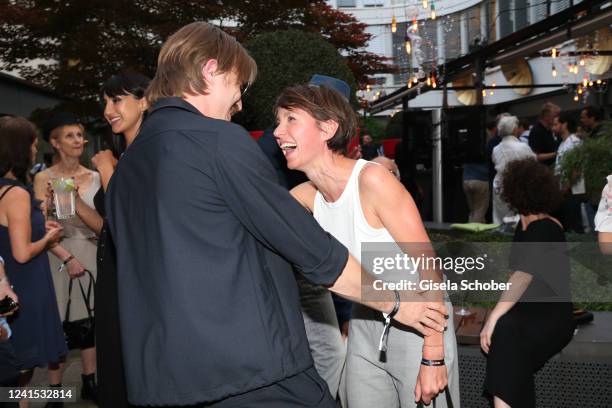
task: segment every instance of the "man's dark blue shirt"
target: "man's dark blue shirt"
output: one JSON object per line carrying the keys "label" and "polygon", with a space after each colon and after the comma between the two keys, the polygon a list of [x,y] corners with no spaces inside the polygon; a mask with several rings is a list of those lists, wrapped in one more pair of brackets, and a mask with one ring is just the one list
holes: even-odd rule
{"label": "man's dark blue shirt", "polygon": [[138,405],[181,405],[216,401],[282,380],[312,366],[291,264],[313,283],[330,285],[337,279],[348,259],[348,250],[321,229],[313,217],[276,182],[276,175],[268,160],[243,128],[230,122],[208,118],[181,98],[165,98],[155,104],[139,135],[123,156],[110,183],[106,204],[110,228],[117,247],[120,322],[129,400]]}

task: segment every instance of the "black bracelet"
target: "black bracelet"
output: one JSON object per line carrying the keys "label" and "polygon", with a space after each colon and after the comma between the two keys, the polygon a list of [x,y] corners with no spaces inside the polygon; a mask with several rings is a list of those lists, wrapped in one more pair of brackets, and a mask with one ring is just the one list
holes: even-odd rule
{"label": "black bracelet", "polygon": [[73,259],[74,259],[74,255],[71,254],[70,256],[65,259],[62,263],[63,266],[64,264],[64,266]]}
{"label": "black bracelet", "polygon": [[443,366],[445,365],[445,361],[444,359],[438,360],[432,360],[424,359],[424,357],[421,361],[421,365],[430,366]]}

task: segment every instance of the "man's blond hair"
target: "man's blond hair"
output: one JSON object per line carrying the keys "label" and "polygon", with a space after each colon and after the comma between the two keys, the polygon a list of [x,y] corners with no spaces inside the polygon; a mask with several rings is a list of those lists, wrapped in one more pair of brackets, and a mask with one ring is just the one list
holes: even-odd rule
{"label": "man's blond hair", "polygon": [[180,97],[186,94],[194,95],[206,93],[207,86],[202,75],[202,69],[209,60],[214,59],[218,61],[218,69],[219,73],[235,72],[240,84],[251,84],[256,77],[257,67],[254,60],[237,40],[217,27],[205,22],[194,22],[183,27],[169,37],[162,47],[158,59],[157,71],[146,92],[146,97],[151,105],[161,98],[170,97]]}

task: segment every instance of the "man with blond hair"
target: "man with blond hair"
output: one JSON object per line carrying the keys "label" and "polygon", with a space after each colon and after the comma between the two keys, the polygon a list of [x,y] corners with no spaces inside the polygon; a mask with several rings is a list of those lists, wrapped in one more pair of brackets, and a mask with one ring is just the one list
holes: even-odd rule
{"label": "man with blond hair", "polygon": [[297,287],[290,264],[311,282],[328,286],[331,290],[385,312],[395,312],[395,319],[428,335],[443,330],[445,307],[437,302],[399,302],[397,291],[383,291],[378,302],[366,302],[361,298],[361,268],[342,245],[319,227],[315,220],[275,180],[273,167],[244,129],[228,120],[242,107],[241,96],[256,75],[256,64],[243,47],[232,37],[210,24],[198,22],[186,25],[168,39],[160,51],[157,73],[146,93],[152,108],[139,134],[120,161],[109,186],[106,206],[110,229],[116,243],[120,324],[129,402],[138,405],[182,405],[203,404],[214,407],[335,407],[326,385],[314,369],[301,315]]}

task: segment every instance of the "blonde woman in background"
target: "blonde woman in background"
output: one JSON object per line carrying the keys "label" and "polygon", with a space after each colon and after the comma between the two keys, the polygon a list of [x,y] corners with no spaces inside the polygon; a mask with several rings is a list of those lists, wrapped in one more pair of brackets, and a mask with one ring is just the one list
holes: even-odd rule
{"label": "blonde woman in background", "polygon": [[[48,193],[48,185],[54,178],[74,178],[80,200],[93,209],[93,198],[100,186],[100,177],[98,173],[87,168],[80,164],[80,159],[83,153],[85,143],[83,127],[72,114],[62,113],[53,118],[46,127],[44,137],[52,146],[59,160],[56,164],[36,175],[34,182],[35,197],[44,201]],[[69,295],[68,288],[71,279],[80,279],[84,288],[88,288],[90,276],[83,273],[86,268],[96,277],[96,233],[75,216],[59,221],[64,228],[64,236],[60,244],[48,252],[60,316],[64,320]],[[88,345],[81,349],[82,379],[81,398],[96,401],[97,397],[95,376],[96,366],[95,344]],[[70,321],[88,318],[86,305],[76,281],[71,294]],[[49,369],[49,380],[51,385],[62,385],[63,364],[59,364]]]}

